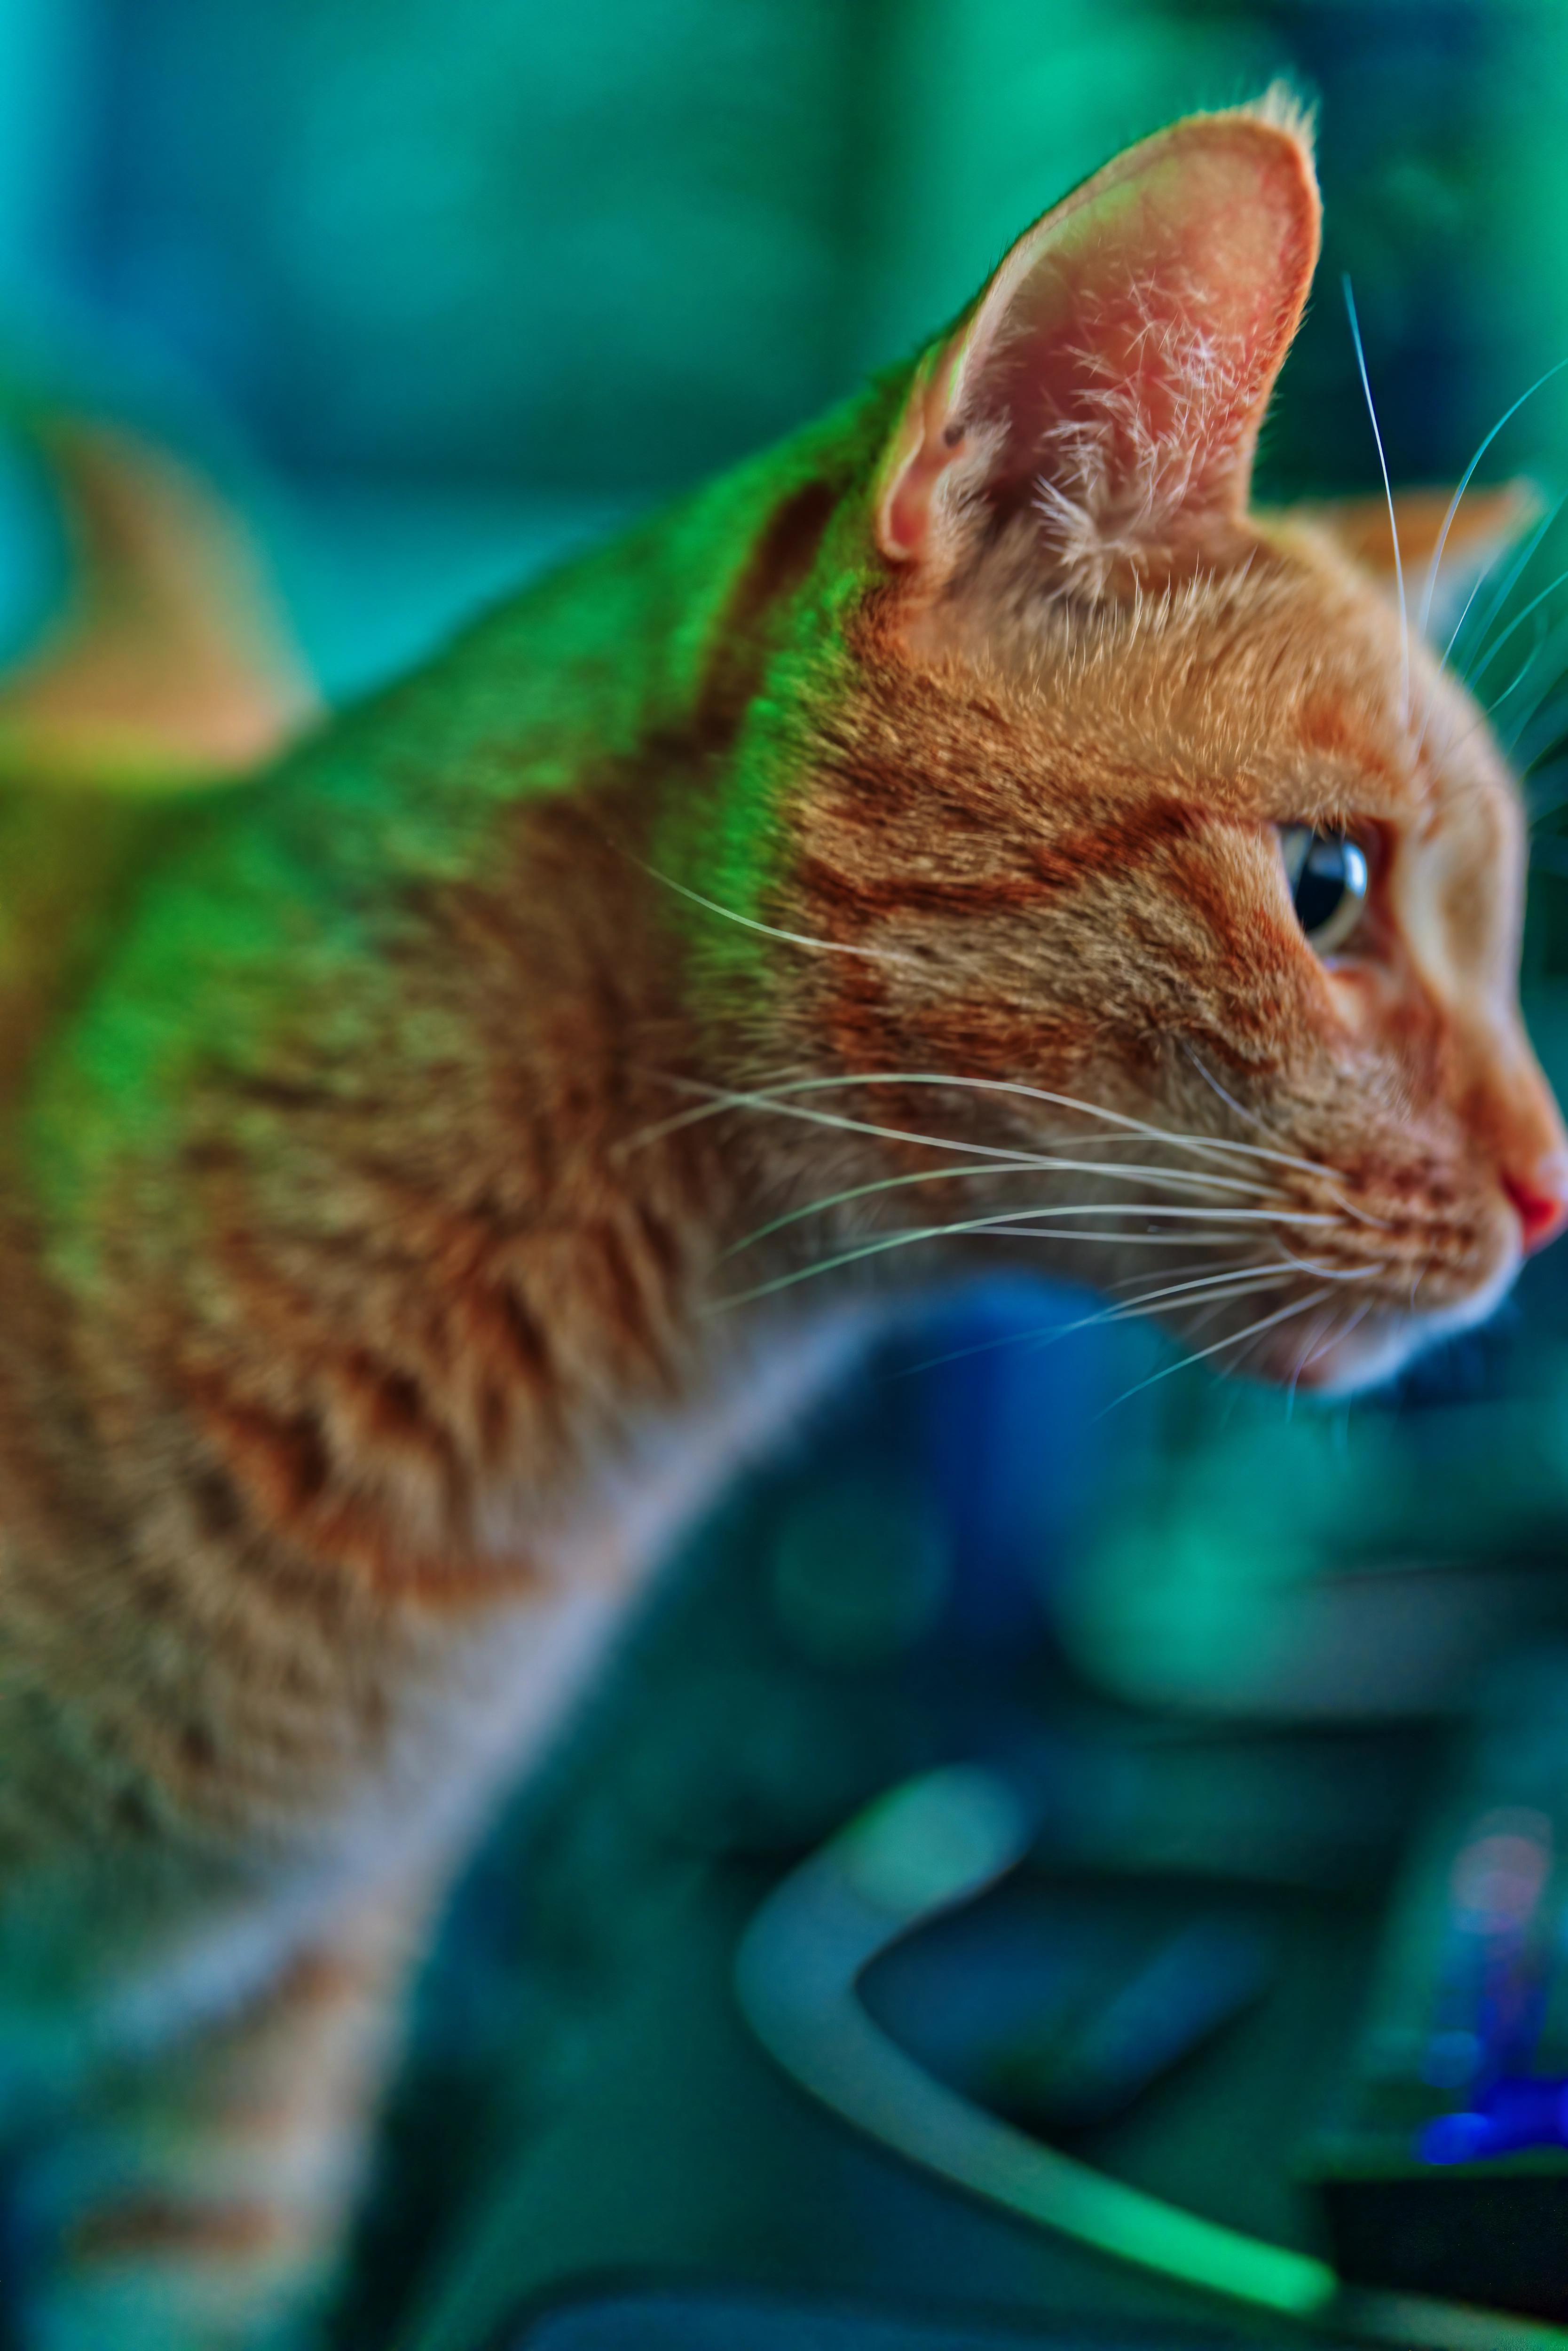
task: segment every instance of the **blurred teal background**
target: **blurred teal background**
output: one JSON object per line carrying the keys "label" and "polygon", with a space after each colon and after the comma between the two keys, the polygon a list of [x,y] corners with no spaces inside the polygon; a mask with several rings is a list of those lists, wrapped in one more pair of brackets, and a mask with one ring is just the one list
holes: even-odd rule
{"label": "blurred teal background", "polygon": [[[1561,231],[1567,198],[1568,16],[1554,0],[583,0],[569,9],[522,0],[8,0],[0,10],[0,320],[33,355],[229,438],[287,485],[309,545],[287,550],[317,655],[343,684],[400,658],[465,599],[579,532],[702,475],[782,432],[925,337],[962,302],[1026,222],[1120,145],[1182,110],[1254,93],[1279,70],[1319,100],[1328,235],[1320,292],[1270,426],[1266,482],[1281,494],[1375,478],[1336,286],[1353,273],[1396,476],[1449,478],[1505,402],[1568,346]],[[1568,439],[1568,391],[1543,392],[1512,455],[1552,465]]]}
{"label": "blurred teal background", "polygon": [[[1568,350],[1568,9],[1558,0],[0,0],[0,358],[22,381],[140,419],[215,469],[266,536],[308,656],[334,697],[411,663],[480,599],[800,422],[940,326],[1032,217],[1121,145],[1184,110],[1251,95],[1280,71],[1319,103],[1327,244],[1316,298],[1267,430],[1260,486],[1272,497],[1376,487],[1376,464],[1338,287],[1351,274],[1395,480],[1450,483],[1508,402]],[[1562,1617],[1568,1505],[1568,1245],[1536,1264],[1493,1329],[1443,1351],[1391,1395],[1312,1417],[1195,1371],[1113,1401],[1170,1359],[1137,1331],[1062,1332],[1085,1303],[995,1292],[894,1353],[781,1468],[747,1486],[693,1546],[664,1635],[632,1654],[572,1802],[506,1829],[479,1869],[430,1978],[387,2190],[342,2340],[383,2341],[378,2320],[417,2274],[455,2346],[540,2273],[528,2220],[585,2262],[728,2242],[713,2213],[743,2204],[722,2162],[649,2184],[579,2149],[580,2189],[516,2187],[587,2081],[630,1959],[731,1856],[798,1851],[896,1771],[962,1749],[982,1722],[1030,1725],[1063,1685],[1164,1722],[1262,1727],[1429,1721],[1463,1706],[1489,1661]],[[1549,836],[1531,890],[1530,1010],[1549,1064],[1568,1077],[1568,907]],[[1568,489],[1568,372],[1545,385],[1490,452],[1482,479],[1523,473]],[[0,483],[0,625],[25,635],[47,585],[33,508]],[[803,2256],[747,2205],[740,2241],[783,2273]],[[935,2283],[937,2241],[911,2231],[900,2274]],[[1552,696],[1530,739],[1551,799]],[[1558,528],[1517,598],[1568,563]]]}

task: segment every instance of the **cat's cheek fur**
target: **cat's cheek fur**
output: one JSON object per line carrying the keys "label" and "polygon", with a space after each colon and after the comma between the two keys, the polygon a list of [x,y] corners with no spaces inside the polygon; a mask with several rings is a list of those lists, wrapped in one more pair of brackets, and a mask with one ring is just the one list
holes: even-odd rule
{"label": "cat's cheek fur", "polygon": [[1327,993],[1336,1019],[1348,1037],[1364,1040],[1372,1032],[1388,1001],[1388,991],[1382,976],[1362,962],[1347,957],[1329,962],[1324,974]]}

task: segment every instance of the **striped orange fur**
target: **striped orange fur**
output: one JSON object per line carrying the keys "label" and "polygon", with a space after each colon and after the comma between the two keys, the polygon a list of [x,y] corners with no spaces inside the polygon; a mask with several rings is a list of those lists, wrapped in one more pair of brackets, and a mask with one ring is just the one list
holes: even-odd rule
{"label": "striped orange fur", "polygon": [[[38,2346],[258,2345],[324,2286],[420,1928],[497,1786],[548,1738],[636,1586],[704,1494],[915,1283],[1003,1258],[1112,1287],[1137,1276],[1175,1327],[1269,1379],[1348,1387],[1489,1310],[1568,1201],[1568,1148],[1514,998],[1524,837],[1514,784],[1468,695],[1418,645],[1406,653],[1364,515],[1258,516],[1247,502],[1256,431],[1312,277],[1318,201],[1302,125],[1274,101],[1182,123],[1120,158],[1030,231],[951,332],[846,408],[487,618],[419,676],[319,729],[259,775],[161,796],[84,781],[68,663],[20,684],[0,745],[15,781],[0,797],[0,2049],[14,2110],[57,2116],[27,2208],[40,2260],[28,2320]],[[76,646],[127,768],[217,774],[299,708],[286,664],[202,659],[199,708],[177,713],[88,627]],[[1350,947],[1321,958],[1293,914],[1279,828],[1343,828],[1365,846],[1371,894]]]}

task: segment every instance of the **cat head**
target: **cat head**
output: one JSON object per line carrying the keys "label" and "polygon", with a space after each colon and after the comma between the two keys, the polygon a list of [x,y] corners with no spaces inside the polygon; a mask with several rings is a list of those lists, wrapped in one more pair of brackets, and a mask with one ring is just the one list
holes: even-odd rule
{"label": "cat head", "polygon": [[846,1218],[877,1253],[940,1225],[987,1267],[1002,1248],[1155,1307],[1222,1364],[1329,1389],[1386,1374],[1427,1339],[1480,1319],[1568,1212],[1568,1139],[1522,1029],[1515,994],[1526,840],[1519,795],[1478,705],[1411,632],[1333,513],[1254,513],[1249,487],[1260,423],[1307,299],[1318,252],[1319,203],[1306,125],[1278,98],[1181,122],[1116,158],[1024,235],[959,323],[913,368],[818,569],[819,622],[831,643],[790,721],[796,778],[775,921],[829,951],[793,956],[780,1020],[821,1179],[831,1145]]}

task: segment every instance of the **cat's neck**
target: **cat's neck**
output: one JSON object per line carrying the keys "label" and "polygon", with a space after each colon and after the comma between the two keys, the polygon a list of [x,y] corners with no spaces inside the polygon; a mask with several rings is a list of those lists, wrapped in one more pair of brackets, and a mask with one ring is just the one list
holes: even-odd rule
{"label": "cat's neck", "polygon": [[690,895],[694,873],[719,901],[727,831],[747,833],[742,737],[780,629],[830,528],[862,419],[857,413],[699,496],[492,615],[426,673],[330,726],[273,776],[218,800],[139,886],[78,1006],[65,1011],[35,1063],[20,1129],[28,1187],[93,1417],[137,1434],[150,1461],[180,1454],[280,1540],[396,1585],[487,1574],[524,1526],[567,1526],[585,1489],[608,1490],[648,1440],[764,1375],[787,1338],[837,1314],[820,1292],[728,1301],[795,1264],[794,1236],[741,1244],[820,1188],[809,1154],[782,1147],[778,1124],[714,1105],[747,1084],[762,964],[712,952],[728,928]]}

